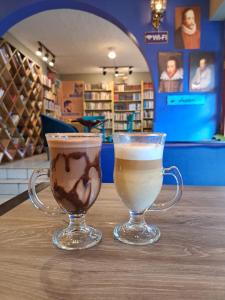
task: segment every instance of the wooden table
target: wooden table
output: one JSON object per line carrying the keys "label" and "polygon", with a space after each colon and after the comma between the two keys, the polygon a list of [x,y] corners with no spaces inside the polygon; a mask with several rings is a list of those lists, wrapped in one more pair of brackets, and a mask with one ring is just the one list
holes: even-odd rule
{"label": "wooden table", "polygon": [[[112,230],[117,223],[127,220],[128,216],[127,210],[119,200],[113,185],[104,185],[99,198],[89,212],[87,220],[89,224],[93,224],[103,232],[103,240],[98,246],[86,250],[69,252],[57,249],[51,244],[51,237],[54,230],[65,222],[65,218],[57,219],[47,217],[32,207],[30,202],[26,201],[0,217],[0,300],[19,299],[23,300],[30,299],[34,300],[51,299],[58,300],[85,299],[121,299],[180,300],[187,299],[221,300],[225,299],[225,188],[185,188],[182,201],[175,207],[169,211],[161,213],[149,213],[146,219],[159,225],[162,235],[160,240],[157,244],[149,246],[134,246],[126,245],[114,240],[112,236]],[[163,199],[172,193],[171,189],[165,189],[159,198]],[[45,189],[41,193],[44,198],[51,198],[49,189]]]}

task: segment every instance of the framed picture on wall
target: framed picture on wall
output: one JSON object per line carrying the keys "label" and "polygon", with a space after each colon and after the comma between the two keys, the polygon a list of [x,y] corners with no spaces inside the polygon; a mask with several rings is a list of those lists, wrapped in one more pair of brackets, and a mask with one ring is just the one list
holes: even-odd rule
{"label": "framed picture on wall", "polygon": [[159,59],[158,63],[159,69],[159,92],[162,93],[167,93],[182,92],[183,90],[183,58],[182,53],[176,52],[160,52],[159,55]]}
{"label": "framed picture on wall", "polygon": [[190,58],[189,85],[189,90],[192,92],[213,92],[215,88],[215,54],[212,52],[197,52],[190,54]]}
{"label": "framed picture on wall", "polygon": [[78,82],[74,82],[73,87],[73,89],[70,95],[70,97],[77,98],[83,98],[84,84],[85,83],[81,82],[77,81]]}
{"label": "framed picture on wall", "polygon": [[201,14],[200,7],[192,6],[188,7],[177,7],[175,13],[175,47],[178,49],[199,49],[200,47],[201,33],[200,22],[201,18]]}

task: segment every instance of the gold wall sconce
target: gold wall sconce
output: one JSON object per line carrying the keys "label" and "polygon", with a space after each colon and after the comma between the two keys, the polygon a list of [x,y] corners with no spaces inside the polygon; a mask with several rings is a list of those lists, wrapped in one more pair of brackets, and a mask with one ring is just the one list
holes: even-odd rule
{"label": "gold wall sconce", "polygon": [[157,31],[159,28],[159,27],[163,20],[163,18],[165,14],[166,10],[167,0],[151,0],[150,2],[150,6],[152,14],[152,18],[151,21],[153,26]]}

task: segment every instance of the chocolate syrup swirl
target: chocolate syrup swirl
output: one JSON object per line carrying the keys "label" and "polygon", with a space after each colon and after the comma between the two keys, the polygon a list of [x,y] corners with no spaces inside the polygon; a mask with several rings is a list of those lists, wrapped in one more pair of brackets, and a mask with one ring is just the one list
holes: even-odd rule
{"label": "chocolate syrup swirl", "polygon": [[[93,162],[90,161],[86,152],[72,152],[74,153],[67,154],[61,153],[57,154],[56,158],[52,160],[51,165],[52,171],[56,170],[56,164],[59,159],[63,157],[65,164],[65,172],[70,172],[71,168],[70,164],[72,160],[79,160],[84,157],[86,165],[82,176],[76,181],[72,189],[67,193],[62,186],[58,185],[57,180],[53,183],[53,187],[52,188],[54,196],[61,207],[63,207],[68,213],[75,214],[81,214],[86,212],[94,202],[94,198],[90,204],[92,188],[90,173],[91,168],[94,168],[98,174],[99,184],[98,190],[96,192],[96,199],[100,190],[101,182],[101,171],[99,165],[100,165],[99,160],[99,155],[97,154]],[[78,187],[80,182],[82,183],[86,191],[88,192],[85,201],[82,201],[79,196],[78,191]]]}

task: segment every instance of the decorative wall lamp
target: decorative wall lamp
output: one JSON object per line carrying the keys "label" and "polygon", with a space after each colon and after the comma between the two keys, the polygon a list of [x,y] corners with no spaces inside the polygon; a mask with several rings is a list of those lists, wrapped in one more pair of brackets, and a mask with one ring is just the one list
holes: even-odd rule
{"label": "decorative wall lamp", "polygon": [[157,30],[159,29],[159,27],[163,20],[164,15],[165,16],[167,0],[151,0],[150,3],[150,5],[152,13],[152,17],[151,21],[154,28]]}

